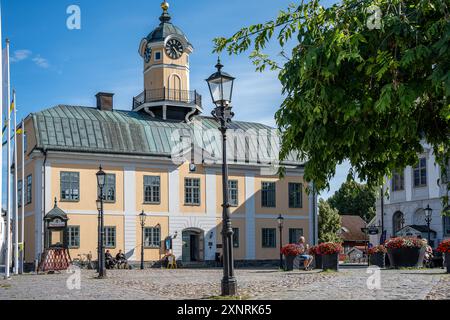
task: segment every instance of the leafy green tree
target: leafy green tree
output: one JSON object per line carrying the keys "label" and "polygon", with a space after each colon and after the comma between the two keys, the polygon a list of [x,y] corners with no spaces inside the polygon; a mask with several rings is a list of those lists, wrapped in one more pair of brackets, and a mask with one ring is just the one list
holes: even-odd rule
{"label": "leafy green tree", "polygon": [[341,240],[339,233],[341,229],[341,219],[338,210],[332,208],[328,202],[320,198],[319,203],[319,219],[318,223],[319,225],[318,229],[319,235],[319,240],[323,242],[340,242]]}
{"label": "leafy green tree", "polygon": [[[415,164],[422,149],[421,141],[426,140],[433,148],[439,164],[443,166],[450,159],[450,12],[448,0],[344,0],[328,7],[321,6],[321,0],[311,0],[291,5],[274,20],[241,29],[229,38],[215,38],[215,52],[226,51],[230,54],[240,54],[251,49],[250,57],[259,72],[267,68],[280,71],[279,76],[285,98],[276,116],[277,123],[282,135],[281,159],[285,159],[289,153],[294,152],[303,160],[308,160],[305,169],[305,180],[314,181],[317,189],[322,190],[329,186],[330,179],[334,176],[337,165],[348,159],[360,180],[365,181],[371,186],[383,185],[383,176],[391,176],[393,170]],[[275,37],[279,45],[281,54],[271,57],[263,52]],[[287,48],[293,47],[291,54],[286,54]]]}
{"label": "leafy green tree", "polygon": [[377,193],[374,189],[364,184],[360,184],[353,180],[349,180],[342,184],[340,188],[332,197],[328,199],[330,206],[338,210],[340,215],[355,215],[359,216],[368,222],[375,216],[376,212],[375,204],[376,204]]}

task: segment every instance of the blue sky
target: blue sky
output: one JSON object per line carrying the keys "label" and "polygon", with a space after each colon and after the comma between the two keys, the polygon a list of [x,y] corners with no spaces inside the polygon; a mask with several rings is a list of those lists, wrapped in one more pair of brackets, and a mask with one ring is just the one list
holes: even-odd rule
{"label": "blue sky", "polygon": [[[115,106],[120,109],[130,109],[132,98],[143,90],[142,61],[137,52],[140,40],[158,25],[161,12],[159,0],[78,0],[39,0],[22,0],[8,1],[2,0],[3,37],[11,39],[11,86],[17,90],[18,119],[30,113],[60,104],[71,104],[87,106],[95,106],[95,94],[100,91],[115,92]],[[254,23],[264,22],[274,17],[280,9],[285,9],[291,0],[214,1],[200,0],[190,1],[170,0],[172,21],[184,31],[196,50],[191,57],[191,88],[198,90],[205,97],[209,97],[204,79],[213,72],[217,57],[212,54],[213,38],[219,36],[229,36],[240,27]],[[280,85],[276,73],[255,73],[253,66],[246,55],[229,57],[224,55],[222,59],[226,70],[237,78],[234,96],[234,105],[237,119],[260,122],[274,126],[274,114],[282,101]],[[66,12],[69,5],[78,5],[81,9],[81,30],[69,30],[66,26],[66,21],[69,16]],[[340,167],[330,193],[323,193],[324,198],[333,193],[346,178],[348,165]],[[211,106],[205,103],[205,113],[209,114]],[[270,47],[268,53],[277,53]]]}

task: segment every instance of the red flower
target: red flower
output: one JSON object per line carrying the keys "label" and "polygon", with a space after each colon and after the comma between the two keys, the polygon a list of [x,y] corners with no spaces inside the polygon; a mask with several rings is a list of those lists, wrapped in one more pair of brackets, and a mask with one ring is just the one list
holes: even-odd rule
{"label": "red flower", "polygon": [[298,245],[294,244],[288,244],[281,249],[281,253],[285,256],[297,256],[301,254],[302,253],[300,248]]}
{"label": "red flower", "polygon": [[443,253],[450,253],[450,240],[444,240],[444,241],[440,243],[437,249],[438,252]]}
{"label": "red flower", "polygon": [[310,246],[309,253],[309,254],[315,256],[320,255],[320,253],[319,246],[312,246],[311,248]]}
{"label": "red flower", "polygon": [[396,237],[398,238],[393,238],[389,240],[385,243],[386,248],[390,249],[407,248],[422,248],[427,246],[427,244],[426,240],[422,239],[415,238],[409,237]]}
{"label": "red flower", "polygon": [[323,243],[319,245],[319,253],[322,255],[330,255],[339,253],[342,251],[342,247],[340,243],[333,243],[329,242],[331,243]]}
{"label": "red flower", "polygon": [[378,253],[386,253],[387,251],[386,247],[383,245],[380,245],[373,247],[368,250],[368,254],[371,255]]}

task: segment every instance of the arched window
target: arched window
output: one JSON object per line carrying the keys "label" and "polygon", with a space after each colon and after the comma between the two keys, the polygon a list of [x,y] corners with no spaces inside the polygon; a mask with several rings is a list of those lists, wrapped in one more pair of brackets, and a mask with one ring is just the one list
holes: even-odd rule
{"label": "arched window", "polygon": [[396,235],[398,231],[402,229],[404,225],[404,215],[402,212],[398,211],[394,213],[393,218],[393,232],[394,236]]}

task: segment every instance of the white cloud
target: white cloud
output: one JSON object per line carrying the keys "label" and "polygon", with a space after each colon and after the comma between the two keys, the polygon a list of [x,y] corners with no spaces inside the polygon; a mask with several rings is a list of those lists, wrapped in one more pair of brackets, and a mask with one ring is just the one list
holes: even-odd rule
{"label": "white cloud", "polygon": [[42,68],[48,68],[50,65],[47,59],[44,58],[39,55],[38,55],[31,60],[38,66]]}
{"label": "white cloud", "polygon": [[19,62],[27,59],[32,55],[32,51],[24,49],[22,50],[18,50],[14,51],[13,55],[10,57],[10,61],[13,62]]}

